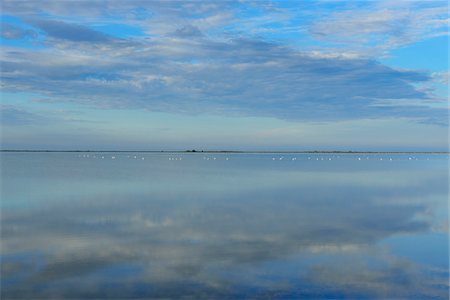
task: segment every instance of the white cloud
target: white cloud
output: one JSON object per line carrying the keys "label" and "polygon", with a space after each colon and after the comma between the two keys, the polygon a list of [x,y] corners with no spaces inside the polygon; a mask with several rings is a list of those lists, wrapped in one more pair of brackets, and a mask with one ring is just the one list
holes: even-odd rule
{"label": "white cloud", "polygon": [[360,7],[339,11],[335,11],[329,12],[314,22],[308,31],[317,39],[325,41],[337,43],[355,49],[370,48],[374,48],[379,51],[388,50],[406,45],[423,40],[444,35],[448,35],[448,3],[445,1],[431,1],[427,2],[405,1],[367,1]]}

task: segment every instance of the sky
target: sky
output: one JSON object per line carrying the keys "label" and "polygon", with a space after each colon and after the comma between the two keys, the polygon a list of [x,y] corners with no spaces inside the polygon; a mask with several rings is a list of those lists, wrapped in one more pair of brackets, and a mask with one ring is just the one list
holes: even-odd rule
{"label": "sky", "polygon": [[448,61],[449,24],[448,1],[149,1],[139,0],[65,1],[1,0],[1,149],[108,150],[284,150],[423,151],[447,151],[449,114],[448,89],[449,72]]}

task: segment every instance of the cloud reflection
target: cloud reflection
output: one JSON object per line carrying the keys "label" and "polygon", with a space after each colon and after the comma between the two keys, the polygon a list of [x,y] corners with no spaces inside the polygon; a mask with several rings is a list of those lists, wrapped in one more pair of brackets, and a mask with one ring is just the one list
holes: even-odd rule
{"label": "cloud reflection", "polygon": [[[433,222],[420,216],[429,212],[432,201],[403,201],[416,193],[425,200],[434,199],[437,203],[446,197],[446,178],[437,172],[433,178],[428,173],[410,172],[408,185],[395,186],[386,181],[379,181],[376,188],[364,184],[365,180],[374,180],[380,174],[367,172],[364,179],[359,180],[354,176],[347,177],[335,170],[334,177],[341,176],[337,187],[331,178],[313,185],[302,177],[310,172],[267,169],[258,173],[263,177],[253,178],[253,189],[246,189],[238,184],[229,187],[230,193],[219,193],[209,190],[202,192],[201,185],[230,181],[228,170],[205,177],[199,172],[192,177],[200,193],[188,193],[180,186],[163,194],[152,193],[144,189],[128,194],[117,193],[93,198],[88,195],[74,201],[69,194],[57,201],[37,209],[4,211],[2,218],[2,251],[5,255],[2,264],[2,298],[47,298],[51,297],[94,298],[290,298],[443,297],[447,295],[448,287],[445,282],[446,274],[390,254],[377,244],[386,238],[404,234],[415,234],[429,231]],[[249,169],[241,168],[237,182],[248,184]],[[278,178],[268,189],[264,189],[264,176]],[[399,174],[393,172],[387,175],[393,179]],[[183,180],[178,176],[172,181]]]}

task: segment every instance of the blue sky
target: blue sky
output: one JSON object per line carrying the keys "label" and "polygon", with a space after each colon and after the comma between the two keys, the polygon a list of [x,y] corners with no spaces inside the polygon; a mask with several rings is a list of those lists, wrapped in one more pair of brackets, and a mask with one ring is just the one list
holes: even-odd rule
{"label": "blue sky", "polygon": [[448,143],[448,1],[218,1],[37,1],[3,0],[1,24],[2,96],[2,149],[115,149],[170,150],[199,149],[275,150],[409,150],[446,151]]}

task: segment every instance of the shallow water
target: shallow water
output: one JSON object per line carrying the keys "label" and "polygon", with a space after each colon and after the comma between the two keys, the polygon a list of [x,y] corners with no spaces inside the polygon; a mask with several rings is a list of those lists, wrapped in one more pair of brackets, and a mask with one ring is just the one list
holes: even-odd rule
{"label": "shallow water", "polygon": [[66,153],[2,153],[1,232],[1,298],[96,298],[229,298],[315,298],[447,298],[449,290],[448,249],[448,155],[350,154],[333,155],[317,154],[234,154]]}

